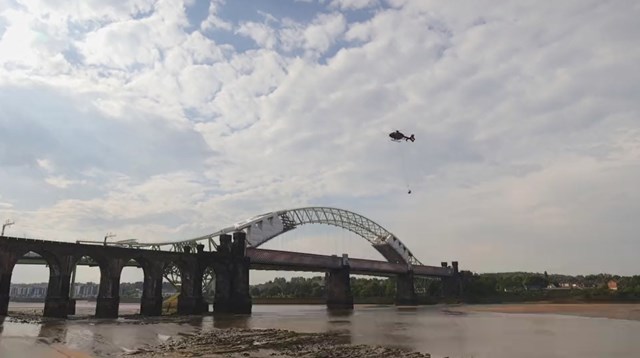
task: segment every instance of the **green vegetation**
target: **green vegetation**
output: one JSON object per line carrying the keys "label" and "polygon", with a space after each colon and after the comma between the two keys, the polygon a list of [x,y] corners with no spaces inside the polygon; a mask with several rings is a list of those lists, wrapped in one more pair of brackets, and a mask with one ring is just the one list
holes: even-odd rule
{"label": "green vegetation", "polygon": [[[490,303],[532,301],[575,302],[611,302],[640,301],[640,276],[633,276],[629,277],[606,274],[570,276],[566,275],[531,273],[523,272],[501,273],[473,274],[469,272],[463,272],[464,290],[463,298],[465,302],[478,303]],[[611,282],[613,287],[608,287]]]}
{"label": "green vegetation", "polygon": [[[318,276],[312,278],[294,277],[289,281],[283,278],[277,278],[272,281],[261,284],[251,286],[250,292],[252,297],[261,298],[321,298],[325,296],[324,277]],[[379,298],[384,297],[391,298],[395,296],[395,279],[359,278],[351,277],[351,288],[354,298]]]}
{"label": "green vegetation", "polygon": [[[470,303],[490,303],[536,301],[571,302],[623,302],[640,301],[640,276],[627,277],[607,274],[576,276],[522,272],[476,274],[463,270],[462,274],[463,288],[462,301]],[[295,277],[290,280],[280,278],[261,284],[251,286],[251,294],[253,298],[280,299],[289,302],[296,299],[322,299],[325,294],[323,277],[317,276],[312,278]],[[351,290],[356,302],[392,302],[395,295],[395,279],[357,278],[351,277]],[[422,303],[434,303],[440,300],[442,285],[440,280],[416,280],[416,291]],[[610,281],[616,282],[617,290],[612,290],[607,286]]]}

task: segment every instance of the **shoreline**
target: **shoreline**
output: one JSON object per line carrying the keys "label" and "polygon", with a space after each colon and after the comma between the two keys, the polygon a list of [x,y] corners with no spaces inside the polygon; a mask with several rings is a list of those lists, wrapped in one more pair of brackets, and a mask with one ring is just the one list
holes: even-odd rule
{"label": "shoreline", "polygon": [[[191,332],[180,332],[163,343],[142,344],[136,347],[128,348],[121,347],[122,352],[110,354],[111,357],[133,357],[148,358],[160,356],[170,358],[196,357],[259,358],[276,357],[287,358],[316,357],[375,358],[393,357],[398,358],[431,358],[431,354],[415,351],[405,348],[366,344],[352,344],[350,335],[338,332],[312,333],[270,328],[244,328],[227,327],[223,328],[202,329]],[[55,339],[42,337],[37,340],[38,352],[48,357],[83,358],[98,357],[88,352],[74,349]],[[59,322],[63,319],[43,317],[32,313],[10,311],[2,322],[36,325]],[[126,320],[116,324],[147,325],[157,323],[179,323],[188,321],[193,316],[169,316],[155,317],[149,322],[146,317],[136,315],[118,317]],[[90,318],[87,322],[94,321]]]}
{"label": "shoreline", "polygon": [[[30,356],[44,356],[53,358],[134,357],[148,358],[161,356],[171,358],[195,357],[264,358],[277,356],[285,358],[330,357],[361,358],[372,357],[426,358],[434,354],[439,357],[458,354],[456,346],[441,347],[417,343],[401,344],[396,339],[362,340],[342,324],[342,318],[329,319],[330,325],[271,325],[268,318],[257,325],[245,324],[242,318],[234,324],[235,316],[229,317],[222,315],[213,317],[168,315],[157,317],[145,317],[138,314],[123,314],[117,319],[97,319],[88,315],[76,316],[68,320],[44,317],[32,311],[12,310],[3,320],[5,333],[12,333],[0,342],[0,355],[9,357]],[[631,324],[637,327],[637,323],[617,323],[612,320],[629,320],[640,321],[640,304],[563,304],[532,302],[533,303],[472,305],[468,304],[449,304],[433,306],[412,307],[416,314],[435,324],[449,324],[457,320],[486,324],[486,314],[498,313],[496,319],[514,323],[516,327],[529,317],[521,317],[506,321],[508,314],[560,315],[608,318],[613,322],[585,322],[572,320],[566,321],[576,327],[586,324],[595,327],[605,323],[614,327]],[[88,344],[78,344],[67,332],[78,332],[86,329],[92,330],[95,341],[90,340]],[[387,312],[399,317],[407,310],[403,307],[391,308]],[[370,318],[377,322],[377,311],[364,308],[361,312],[368,312]],[[314,316],[323,322],[325,314],[321,313]],[[395,319],[384,321],[396,328]],[[13,332],[32,332],[21,337]],[[105,338],[119,336],[114,342]],[[401,326],[395,333],[402,337]],[[377,333],[388,335],[388,329]],[[420,341],[420,336],[413,336],[414,340]],[[553,323],[560,318],[549,318]],[[126,332],[135,338],[129,339]],[[474,313],[480,318],[475,320]]]}
{"label": "shoreline", "polygon": [[474,312],[485,312],[515,314],[555,314],[596,318],[620,319],[636,321],[640,321],[640,303],[624,303],[620,302],[612,303],[567,303],[545,302],[525,302],[521,303],[506,303],[492,304],[460,305],[454,309],[463,313]]}

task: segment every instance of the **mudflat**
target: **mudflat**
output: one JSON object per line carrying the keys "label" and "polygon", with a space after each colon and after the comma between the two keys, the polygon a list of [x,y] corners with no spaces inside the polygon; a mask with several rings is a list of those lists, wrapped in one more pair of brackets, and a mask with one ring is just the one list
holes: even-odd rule
{"label": "mudflat", "polygon": [[573,303],[569,304],[547,303],[521,303],[517,304],[476,305],[474,305],[456,307],[455,310],[460,311],[473,312],[471,311],[484,312],[511,313],[538,314],[558,314],[600,318],[604,318],[634,320],[640,321],[640,304],[632,303]]}
{"label": "mudflat", "polygon": [[387,357],[406,358],[431,358],[429,354],[409,351],[404,349],[379,346],[350,344],[348,337],[339,334],[325,333],[301,333],[284,330],[272,329],[243,329],[229,328],[197,333],[159,345],[143,347],[123,354],[123,356],[150,357],[160,356],[173,358],[184,357],[222,357],[235,358],[246,357],[263,358],[276,356],[283,358],[320,357],[365,358]]}

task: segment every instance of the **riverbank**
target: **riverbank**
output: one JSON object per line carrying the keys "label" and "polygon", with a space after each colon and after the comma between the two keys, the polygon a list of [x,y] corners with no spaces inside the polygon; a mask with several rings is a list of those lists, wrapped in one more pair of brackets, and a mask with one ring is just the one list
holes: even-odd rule
{"label": "riverbank", "polygon": [[579,316],[597,318],[623,319],[628,320],[640,321],[640,304],[636,303],[564,303],[536,302],[534,303],[500,304],[492,305],[467,305],[456,307],[454,310],[462,312],[483,312],[506,313],[539,314],[555,314]]}
{"label": "riverbank", "polygon": [[[51,358],[135,357],[145,358],[156,357],[178,358],[189,357],[265,358],[275,356],[285,358],[320,357],[367,358],[371,357],[430,358],[430,354],[418,352],[405,348],[363,344],[352,344],[352,336],[344,332],[305,333],[282,329],[256,329],[232,327],[197,329],[189,331],[177,331],[162,343],[152,343],[120,348],[118,352],[109,352],[106,346],[99,348],[99,354],[95,355],[74,349],[65,336],[69,324],[88,327],[97,325],[112,325],[119,330],[127,327],[144,326],[149,329],[150,325],[177,324],[186,324],[194,317],[184,316],[172,316],[156,317],[151,319],[135,315],[122,317],[117,320],[100,320],[88,318],[83,319],[63,320],[42,317],[41,315],[22,312],[10,312],[11,316],[5,317],[0,324],[0,334],[4,324],[18,324],[22,326],[42,327],[34,345],[29,344],[25,345],[28,341],[8,341],[0,342],[0,356],[9,358],[24,356],[35,356]],[[226,319],[237,320],[233,315]]]}

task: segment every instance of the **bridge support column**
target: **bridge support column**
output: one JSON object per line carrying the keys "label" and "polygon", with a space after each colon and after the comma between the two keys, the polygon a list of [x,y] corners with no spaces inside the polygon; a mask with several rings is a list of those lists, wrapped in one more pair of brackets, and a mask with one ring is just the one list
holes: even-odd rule
{"label": "bridge support column", "polygon": [[119,302],[119,297],[97,297],[96,306],[96,311],[95,318],[118,318]]}
{"label": "bridge support column", "polygon": [[[230,305],[231,285],[231,262],[215,266],[215,280],[216,278],[215,286],[214,309],[214,313],[230,313],[231,311]],[[225,234],[220,235],[220,244],[216,250],[230,258],[231,252],[231,235]]]}
{"label": "bridge support column", "polygon": [[215,313],[231,313],[230,304],[230,289],[231,285],[230,272],[227,267],[221,267],[216,270],[215,283],[216,287],[213,308]]}
{"label": "bridge support column", "polygon": [[201,287],[201,279],[198,278],[198,269],[196,265],[190,265],[184,265],[181,269],[181,291],[178,300],[178,315],[192,315],[200,313],[199,310],[202,302]]}
{"label": "bridge support column", "polygon": [[66,318],[69,312],[69,290],[71,275],[67,273],[55,275],[50,275],[44,309],[43,315],[46,317],[62,318]]}
{"label": "bridge support column", "polygon": [[191,297],[183,296],[184,291],[183,290],[178,298],[178,315],[191,315],[198,314],[198,303],[196,298],[192,296]]}
{"label": "bridge support column", "polygon": [[341,268],[329,270],[325,275],[325,283],[327,298],[327,309],[353,309],[353,297],[350,285],[350,267],[344,262],[347,260],[346,255],[342,257],[343,263]]}
{"label": "bridge support column", "polygon": [[143,291],[141,301],[140,313],[144,316],[160,316],[162,313],[162,305],[163,301],[162,296],[162,267],[159,263],[155,265],[149,265],[145,267],[144,274]]}
{"label": "bridge support column", "polygon": [[[457,260],[452,262],[453,272],[453,276],[442,278],[442,293],[445,298],[459,298],[461,295],[461,283]],[[446,262],[442,262],[441,265],[443,267],[448,267]]]}
{"label": "bridge support column", "polygon": [[252,299],[250,295],[249,276],[250,260],[246,255],[246,234],[243,232],[236,232],[233,234],[232,255],[232,262],[230,296],[230,312],[238,314],[250,314],[252,310]]}
{"label": "bridge support column", "polygon": [[69,299],[67,314],[70,315],[75,315],[76,313],[76,299],[72,298]]}
{"label": "bridge support column", "polygon": [[0,247],[0,316],[6,316],[8,312],[8,307],[10,299],[10,289],[12,273],[14,267],[17,260],[16,254],[8,249],[10,248]]}
{"label": "bridge support column", "polygon": [[119,259],[111,259],[107,265],[106,270],[101,270],[101,277],[99,291],[96,304],[96,318],[117,318],[119,309],[119,298],[120,274],[124,263]]}
{"label": "bridge support column", "polygon": [[10,297],[10,287],[11,281],[12,271],[0,271],[0,316],[6,316],[8,312],[8,308]]}
{"label": "bridge support column", "polygon": [[397,276],[396,283],[396,292],[395,305],[401,305],[406,306],[417,305],[417,298],[415,293],[414,282],[414,274],[412,270],[406,273]]}
{"label": "bridge support column", "polygon": [[249,278],[250,260],[246,255],[246,234],[243,232],[235,232],[233,235],[233,243],[230,235],[221,235],[218,251],[225,254],[229,259],[226,263],[215,266],[215,271],[216,285],[214,303],[214,313],[221,313],[250,314],[252,310],[252,300],[249,290]]}

